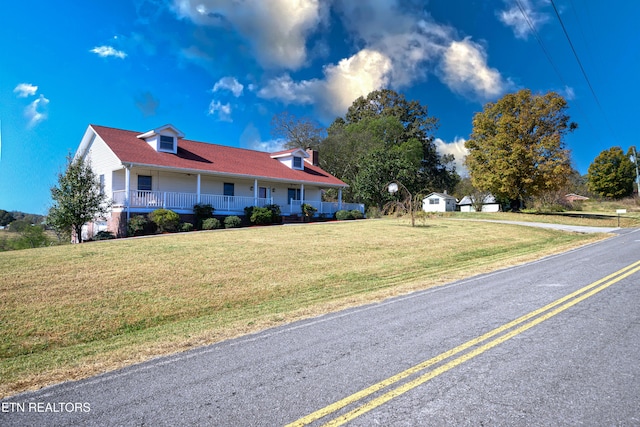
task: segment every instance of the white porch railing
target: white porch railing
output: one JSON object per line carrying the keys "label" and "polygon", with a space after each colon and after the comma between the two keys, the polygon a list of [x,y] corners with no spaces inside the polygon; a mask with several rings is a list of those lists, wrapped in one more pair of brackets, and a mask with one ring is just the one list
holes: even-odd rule
{"label": "white porch railing", "polygon": [[[131,190],[129,194],[129,207],[136,209],[156,209],[160,208],[182,210],[191,210],[197,202],[197,193],[190,193]],[[239,196],[232,196],[200,194],[200,204],[211,204],[217,213],[225,213],[244,214],[244,208],[250,206],[258,206],[262,207],[273,203],[273,198],[259,198]],[[349,203],[291,200],[288,206],[281,206],[281,212],[285,215],[301,215],[301,204],[306,203],[317,209],[316,215],[332,216],[339,210],[358,210],[364,214],[364,204]],[[112,199],[114,207],[126,207],[126,190],[114,191]]]}
{"label": "white porch railing", "polygon": [[[197,195],[192,193],[169,192],[149,191],[130,191],[129,196],[129,206],[141,208],[155,208],[178,209],[189,207],[193,207],[197,201]],[[113,191],[113,206],[126,206],[126,191]]]}
{"label": "white porch railing", "polygon": [[[198,203],[196,193],[165,192],[155,191],[141,191],[133,190],[129,192],[129,208],[142,208],[155,209],[159,208],[172,209],[185,209],[190,210]],[[246,206],[265,206],[272,203],[272,198],[260,198],[236,196],[232,196],[200,194],[200,204],[210,204],[218,211],[243,213]],[[124,207],[127,205],[126,200],[126,190],[113,191],[113,207]]]}
{"label": "white porch railing", "polygon": [[302,200],[295,200],[291,199],[289,206],[289,214],[301,214],[301,205],[305,203],[310,205],[317,209],[316,215],[326,215],[330,216],[341,210],[358,210],[364,214],[364,204],[339,202],[327,202]]}
{"label": "white porch railing", "polygon": [[217,210],[233,212],[244,212],[244,208],[250,206],[256,206],[263,207],[272,203],[272,198],[260,198],[236,196],[210,195],[203,194],[201,196],[201,204],[210,204]]}

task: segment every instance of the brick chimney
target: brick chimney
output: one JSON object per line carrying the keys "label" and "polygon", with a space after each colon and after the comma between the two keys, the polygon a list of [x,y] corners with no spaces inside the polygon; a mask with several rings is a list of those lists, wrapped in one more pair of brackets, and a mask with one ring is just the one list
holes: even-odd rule
{"label": "brick chimney", "polygon": [[304,160],[315,166],[319,166],[319,154],[317,150],[314,150],[310,148],[306,150],[307,154],[309,154],[309,158]]}

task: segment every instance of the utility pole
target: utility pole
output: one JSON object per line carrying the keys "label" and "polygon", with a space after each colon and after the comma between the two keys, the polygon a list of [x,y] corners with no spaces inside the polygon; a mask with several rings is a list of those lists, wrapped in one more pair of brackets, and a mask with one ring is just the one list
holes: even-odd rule
{"label": "utility pole", "polygon": [[638,159],[636,150],[635,146],[632,146],[634,160],[636,171],[636,193],[640,195],[640,175],[638,169]]}

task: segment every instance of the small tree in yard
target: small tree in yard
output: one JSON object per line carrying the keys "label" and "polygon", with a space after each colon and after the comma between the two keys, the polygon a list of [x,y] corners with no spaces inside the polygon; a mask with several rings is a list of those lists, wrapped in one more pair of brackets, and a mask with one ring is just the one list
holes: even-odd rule
{"label": "small tree in yard", "polygon": [[70,154],[67,158],[66,171],[58,175],[58,185],[51,188],[51,193],[53,204],[48,213],[48,222],[60,235],[73,236],[74,242],[81,243],[82,239],[81,229],[83,225],[97,218],[106,214],[110,204],[107,197],[102,191],[99,180],[92,170],[89,164],[85,162],[83,158],[73,158]]}

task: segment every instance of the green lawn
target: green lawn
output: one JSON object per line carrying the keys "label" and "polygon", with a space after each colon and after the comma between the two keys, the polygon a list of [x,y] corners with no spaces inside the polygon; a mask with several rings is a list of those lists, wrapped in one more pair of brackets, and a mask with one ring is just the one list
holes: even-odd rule
{"label": "green lawn", "polygon": [[295,320],[441,284],[502,267],[517,264],[605,237],[531,228],[524,233],[519,226],[479,222],[451,221],[446,218],[423,220],[413,229],[406,220],[388,219],[287,226],[260,227],[126,239],[0,253],[0,396],[64,380],[81,378],[160,355],[183,350]]}

